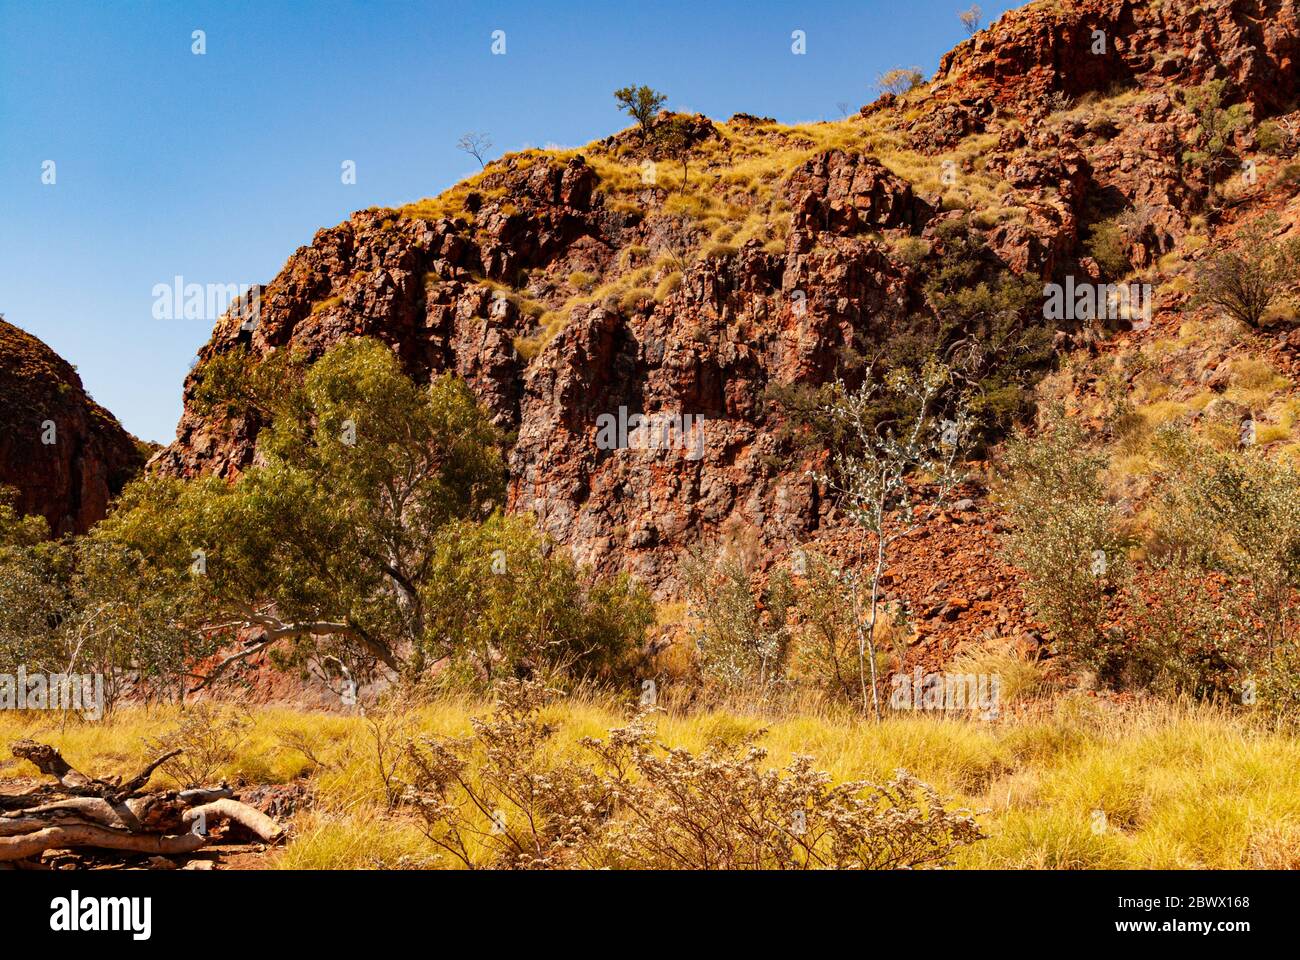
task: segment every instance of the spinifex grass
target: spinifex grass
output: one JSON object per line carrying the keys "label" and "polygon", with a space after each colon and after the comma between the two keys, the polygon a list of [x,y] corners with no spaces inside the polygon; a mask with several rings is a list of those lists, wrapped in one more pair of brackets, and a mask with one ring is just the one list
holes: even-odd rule
{"label": "spinifex grass", "polygon": [[[1153,702],[1120,710],[1076,694],[1064,697],[1037,719],[1007,719],[994,723],[927,715],[887,717],[880,725],[835,710],[810,707],[786,717],[744,708],[658,717],[658,741],[695,751],[766,728],[767,763],[782,767],[796,754],[809,754],[838,780],[885,780],[901,766],[962,806],[973,808],[988,839],[964,849],[956,858],[958,867],[1013,868],[1180,868],[1285,867],[1300,864],[1300,742],[1290,733],[1264,728],[1249,717],[1211,708]],[[221,773],[231,781],[286,782],[303,776],[315,791],[316,807],[296,815],[291,843],[271,856],[267,863],[284,868],[444,866],[412,817],[389,808],[375,744],[386,718],[308,712],[280,707],[256,707],[237,759]],[[137,769],[146,758],[144,742],[176,725],[177,710],[122,709],[102,723],[61,722],[48,715],[0,713],[0,744],[24,736],[51,742],[80,767],[102,776]],[[576,754],[579,740],[627,723],[628,710],[601,696],[583,696],[549,707],[545,717],[559,728],[551,749],[558,754]],[[393,740],[409,734],[467,735],[470,717],[489,713],[490,704],[466,700],[445,700],[402,712]],[[5,777],[35,775],[13,761],[0,769]]]}

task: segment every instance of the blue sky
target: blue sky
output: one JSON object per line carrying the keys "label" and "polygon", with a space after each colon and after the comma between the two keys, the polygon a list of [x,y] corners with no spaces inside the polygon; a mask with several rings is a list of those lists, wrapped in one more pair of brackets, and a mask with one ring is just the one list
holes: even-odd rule
{"label": "blue sky", "polygon": [[[835,118],[841,101],[856,107],[872,99],[877,74],[900,64],[933,73],[942,54],[966,36],[955,13],[967,0],[860,0],[856,2],[516,2],[157,2],[0,0],[0,312],[75,363],[89,392],[142,438],[168,443],[179,419],[183,376],[212,328],[208,320],[155,320],[152,290],[178,275],[202,285],[268,282],[296,248],[358,209],[435,195],[478,166],[454,146],[468,129],[490,132],[495,155],[529,146],[583,144],[625,126],[610,94],[617,86],[643,82],[669,93],[669,105],[723,119],[740,110],[791,122]],[[791,54],[791,32],[805,30],[807,54]],[[1015,3],[983,3],[986,23]],[[341,183],[341,164],[355,161],[356,185]],[[495,30],[505,31],[506,55],[490,52]],[[206,54],[191,53],[195,29],[206,33]],[[55,183],[41,183],[52,159]]]}

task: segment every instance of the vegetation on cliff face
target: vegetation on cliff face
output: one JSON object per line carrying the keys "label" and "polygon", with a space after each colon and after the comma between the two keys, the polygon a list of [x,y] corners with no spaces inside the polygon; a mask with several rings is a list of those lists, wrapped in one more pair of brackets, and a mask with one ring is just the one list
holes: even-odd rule
{"label": "vegetation on cliff face", "polygon": [[[438,197],[391,209],[364,210],[298,252],[265,290],[262,325],[252,333],[221,323],[192,378],[178,439],[158,460],[171,475],[236,475],[251,463],[260,421],[237,408],[213,415],[200,402],[205,367],[231,352],[262,362],[287,346],[313,359],[345,335],[367,334],[394,346],[407,372],[421,382],[450,370],[463,378],[497,424],[517,439],[506,456],[508,508],[535,514],[552,537],[604,572],[644,578],[664,600],[681,587],[674,557],[735,520],[759,528],[768,560],[826,528],[828,502],[806,480],[819,454],[818,397],[836,376],[854,384],[870,370],[919,370],[935,353],[971,391],[980,455],[1013,427],[1033,420],[1036,385],[1056,368],[1104,361],[1091,353],[1135,325],[1211,322],[1188,303],[1199,267],[1230,221],[1288,191],[1283,158],[1294,139],[1294,118],[1275,95],[1295,41],[1271,20],[1241,25],[1228,8],[1187,20],[1165,6],[1034,5],[1001,18],[945,57],[936,76],[830,122],[788,125],[742,113],[727,121],[648,111],[629,129],[579,148],[509,153]],[[638,470],[634,457],[593,448],[595,418],[625,407],[632,413],[679,412],[706,416],[715,435],[701,462]],[[1101,308],[1056,317],[1043,310],[1044,285],[1147,290],[1137,307],[1102,293]],[[664,499],[673,486],[715,490],[707,512],[658,506],[654,518],[630,504]],[[1209,77],[1205,61],[1178,53],[1200,47],[1225,51],[1224,77]],[[1167,416],[1158,398],[1143,419]],[[1291,7],[1280,2],[1276,23],[1286,24]]]}

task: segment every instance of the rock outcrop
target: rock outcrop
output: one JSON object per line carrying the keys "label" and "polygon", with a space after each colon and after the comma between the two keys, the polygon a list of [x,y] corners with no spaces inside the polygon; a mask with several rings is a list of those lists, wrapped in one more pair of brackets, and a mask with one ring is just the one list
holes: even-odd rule
{"label": "rock outcrop", "polygon": [[[1133,268],[1147,268],[1184,238],[1207,185],[1182,159],[1196,121],[1170,87],[1221,77],[1260,120],[1295,95],[1297,35],[1294,0],[1216,0],[1186,12],[1181,4],[1089,0],[1071,5],[1038,3],[1011,13],[946,56],[933,86],[903,97],[887,96],[841,124],[844,133],[821,144],[804,132],[740,114],[725,129],[694,117],[693,197],[673,187],[679,166],[657,157],[636,130],[564,154],[532,151],[504,158],[441,198],[398,210],[371,209],[315,236],[263,290],[257,325],[236,312],[219,323],[186,385],[187,404],[176,441],[155,459],[170,474],[236,476],[253,462],[258,424],[247,417],[207,418],[191,402],[208,359],[244,348],[252,361],[288,347],[314,358],[343,337],[367,335],[389,343],[417,379],[448,369],[463,377],[515,441],[509,456],[511,509],[534,513],[542,527],[581,558],[606,571],[633,572],[667,594],[683,549],[735,522],[755,527],[774,556],[835,523],[834,509],[807,474],[816,457],[794,444],[775,391],[825,384],[860,350],[886,353],[900,319],[934,314],[924,278],[938,269],[954,219],[980,237],[977,282],[1003,271],[1039,283],[1069,274],[1097,280],[1099,267],[1084,245],[1098,221],[1118,221],[1122,253]],[[940,167],[939,188],[910,182],[900,171],[928,162]],[[746,152],[790,162],[753,176],[736,166]],[[872,153],[882,141],[914,152],[906,165]],[[1093,53],[1096,29],[1105,33],[1106,54]],[[601,442],[611,418],[618,442]],[[961,186],[983,178],[986,194]]]}
{"label": "rock outcrop", "polygon": [[16,505],[22,513],[43,515],[54,535],[83,533],[104,516],[111,498],[143,467],[144,456],[136,442],[109,413],[88,397],[74,368],[39,339],[0,319],[0,487],[11,487],[17,490]]}
{"label": "rock outcrop", "polygon": [[1038,2],[1010,12],[942,58],[935,88],[968,102],[984,96],[1014,108],[1044,111],[1060,96],[1075,97],[1109,91],[1116,86],[1135,85],[1150,91],[1166,90],[1172,86],[1186,87],[1217,79],[1228,80],[1240,97],[1266,113],[1292,108],[1300,53],[1300,22],[1296,0],[1207,0],[1197,3],[1103,0],[1062,3]]}

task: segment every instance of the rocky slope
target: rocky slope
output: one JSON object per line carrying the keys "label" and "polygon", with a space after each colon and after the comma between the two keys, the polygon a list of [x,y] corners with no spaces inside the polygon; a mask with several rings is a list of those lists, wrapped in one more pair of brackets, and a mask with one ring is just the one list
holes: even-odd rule
{"label": "rocky slope", "polygon": [[83,533],[104,516],[111,498],[143,467],[144,456],[134,440],[111,415],[87,395],[75,370],[39,339],[0,319],[0,486],[17,489],[16,505],[24,513],[43,515],[53,534]]}
{"label": "rocky slope", "polygon": [[[836,512],[807,473],[821,454],[799,440],[809,428],[794,415],[800,397],[870,356],[887,356],[920,328],[939,349],[987,352],[991,334],[976,317],[954,337],[945,333],[944,275],[958,253],[973,250],[974,269],[957,286],[1074,278],[1099,281],[1130,270],[1159,281],[1162,261],[1214,226],[1195,216],[1208,189],[1203,174],[1182,160],[1197,124],[1179,91],[1212,78],[1228,81],[1227,102],[1249,104],[1256,122],[1273,116],[1283,155],[1295,151],[1298,38],[1294,0],[1223,0],[1198,4],[1087,0],[1074,4],[1038,3],[1008,14],[945,57],[934,81],[900,97],[886,95],[845,121],[790,127],[743,114],[724,124],[690,117],[689,175],[631,129],[579,151],[511,154],[441,197],[399,209],[370,209],[316,235],[263,290],[259,323],[250,331],[239,314],[221,320],[186,385],[187,406],[175,441],[154,462],[171,475],[235,475],[254,461],[257,423],[253,416],[205,417],[192,402],[207,360],[231,350],[249,350],[250,361],[287,348],[317,356],[340,338],[368,334],[391,344],[417,378],[453,369],[516,437],[509,459],[511,508],[531,512],[556,539],[602,570],[632,572],[670,595],[681,550],[736,523],[755,528],[773,558],[795,543],[833,535]],[[934,606],[936,628],[978,612],[995,629],[1016,597],[981,598],[974,582],[954,597],[945,569],[984,563],[987,520],[953,520],[946,551],[934,551],[914,582],[899,586],[915,607]],[[607,448],[599,441],[600,417],[632,414],[703,417],[703,442],[665,449]],[[1023,344],[1037,327],[1057,352],[1088,346],[1115,331],[1044,319],[1037,303],[1012,318]],[[1030,365],[984,382],[1007,409],[1022,405],[1047,365]],[[1253,125],[1235,135],[1228,162],[1258,154]],[[1186,291],[1170,284],[1157,294],[1158,318],[1186,303]],[[1112,263],[1095,256],[1101,224],[1108,224]],[[986,584],[1012,591],[1001,571]]]}

